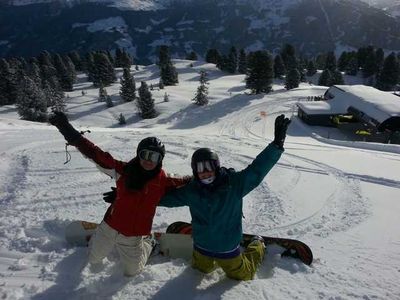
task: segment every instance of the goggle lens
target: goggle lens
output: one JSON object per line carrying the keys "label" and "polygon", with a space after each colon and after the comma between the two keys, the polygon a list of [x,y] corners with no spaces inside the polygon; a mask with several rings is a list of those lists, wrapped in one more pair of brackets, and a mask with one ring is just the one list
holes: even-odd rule
{"label": "goggle lens", "polygon": [[159,163],[162,159],[161,154],[155,151],[149,150],[143,149],[145,150],[140,151],[139,156],[140,159],[153,162],[154,163]]}
{"label": "goggle lens", "polygon": [[213,163],[210,161],[200,161],[202,162],[197,162],[196,169],[197,167],[197,172],[200,173],[206,172],[210,172],[215,170]]}

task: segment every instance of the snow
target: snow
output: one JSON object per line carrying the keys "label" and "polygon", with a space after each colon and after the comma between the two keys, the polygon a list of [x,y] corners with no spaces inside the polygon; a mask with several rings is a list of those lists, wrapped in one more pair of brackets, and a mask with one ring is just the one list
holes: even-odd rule
{"label": "snow", "polygon": [[[327,88],[306,84],[287,92],[279,81],[274,84],[272,93],[265,95],[247,95],[243,75],[229,75],[221,72],[211,64],[181,60],[175,62],[179,73],[179,85],[152,91],[160,116],[150,120],[141,120],[137,115],[134,103],[119,103],[119,83],[106,88],[116,105],[109,109],[97,100],[98,92],[80,74],[79,82],[68,95],[68,111],[72,124],[81,130],[91,129],[87,137],[103,149],[124,160],[132,159],[137,144],[145,136],[156,135],[166,143],[167,154],[163,166],[170,173],[190,174],[190,156],[198,147],[211,147],[219,153],[223,165],[242,170],[273,138],[273,123],[276,116],[283,113],[292,118],[285,145],[286,150],[279,162],[260,185],[245,197],[243,226],[246,232],[301,239],[312,247],[315,259],[311,266],[305,266],[295,259],[280,258],[275,249],[271,247],[253,281],[239,282],[228,279],[220,269],[206,276],[192,269],[186,260],[154,257],[141,275],[125,279],[114,254],[104,261],[104,268],[96,273],[86,267],[86,249],[69,247],[64,240],[63,231],[69,221],[79,219],[100,222],[107,207],[101,195],[115,184],[73,148],[68,148],[73,160],[65,165],[65,143],[61,135],[51,125],[20,121],[13,106],[0,106],[0,298],[5,299],[281,299],[400,299],[400,219],[400,146],[346,141],[341,139],[335,128],[309,127],[296,118],[296,104],[310,96],[320,96]],[[169,223],[177,220],[190,221],[188,208],[157,208],[153,230],[164,230]],[[196,108],[191,102],[198,85],[200,69],[208,70],[210,81],[210,105]],[[159,82],[158,67],[153,65],[133,70],[136,81],[146,80],[150,84]],[[123,127],[118,124],[116,118],[122,112],[129,123]],[[162,102],[165,91],[169,94],[170,102]],[[328,131],[338,139],[326,139]],[[260,116],[261,111],[268,113],[266,119]]]}

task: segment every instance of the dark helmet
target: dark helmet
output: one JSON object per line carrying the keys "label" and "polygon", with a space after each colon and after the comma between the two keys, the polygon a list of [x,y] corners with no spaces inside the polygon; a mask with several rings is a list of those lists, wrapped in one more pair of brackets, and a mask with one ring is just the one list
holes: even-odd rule
{"label": "dark helmet", "polygon": [[213,168],[217,174],[218,174],[220,167],[220,162],[217,153],[208,148],[200,148],[193,153],[191,162],[191,166],[193,171],[193,175],[197,178],[197,163],[205,161],[207,161],[211,162]]}
{"label": "dark helmet", "polygon": [[145,149],[147,150],[151,150],[157,152],[161,154],[162,158],[164,158],[165,154],[165,147],[161,140],[155,137],[148,137],[142,140],[141,140],[137,147],[137,156],[139,156],[140,151]]}

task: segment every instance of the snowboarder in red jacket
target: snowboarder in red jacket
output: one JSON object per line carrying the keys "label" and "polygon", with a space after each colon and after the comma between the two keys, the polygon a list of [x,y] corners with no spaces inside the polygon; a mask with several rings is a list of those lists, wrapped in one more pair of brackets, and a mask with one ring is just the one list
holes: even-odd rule
{"label": "snowboarder in red jacket", "polygon": [[189,179],[168,177],[162,168],[162,163],[165,153],[165,148],[162,142],[156,137],[149,137],[142,140],[137,147],[137,155],[129,162],[118,161],[110,154],[103,151],[79,133],[69,122],[65,114],[61,112],[55,112],[48,121],[57,128],[69,144],[74,146],[85,156],[96,164],[99,169],[116,180],[117,197],[111,205],[91,240],[89,247],[89,262],[93,265],[99,265],[102,261],[115,247],[119,254],[126,276],[134,276],[142,271],[152,250],[152,245],[150,237],[153,220],[156,208],[162,196],[168,191],[179,187],[187,183]]}

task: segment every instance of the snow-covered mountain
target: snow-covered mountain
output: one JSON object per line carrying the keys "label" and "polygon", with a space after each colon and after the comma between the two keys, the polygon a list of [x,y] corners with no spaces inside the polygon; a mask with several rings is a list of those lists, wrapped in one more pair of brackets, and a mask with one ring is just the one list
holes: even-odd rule
{"label": "snow-covered mountain", "polygon": [[268,49],[273,51],[278,49],[285,43],[292,43],[302,54],[309,55],[332,50],[352,49],[371,44],[389,50],[400,50],[400,21],[390,16],[382,10],[370,6],[357,0],[297,0],[293,1],[265,0],[252,1],[248,0],[223,1],[207,0],[200,1],[188,0],[147,0],[101,1],[97,0],[41,1],[15,0],[8,3],[13,5],[0,5],[0,56],[12,56],[17,55],[30,56],[35,55],[44,49],[56,52],[63,52],[77,49],[83,52],[92,49],[114,49],[118,46],[126,48],[136,57],[143,62],[155,61],[158,45],[169,44],[175,57],[184,57],[189,51],[196,51],[201,57],[208,48],[215,47],[223,51],[229,49],[232,45],[249,50]]}
{"label": "snow-covered mountain", "polygon": [[395,17],[399,17],[400,15],[400,0],[360,0],[372,6],[379,8],[383,10],[388,14]]}

